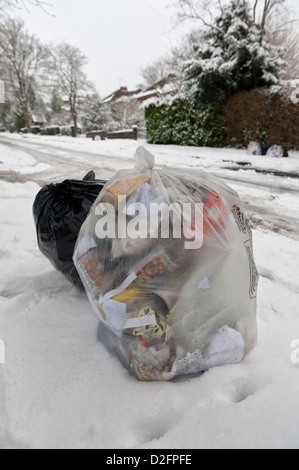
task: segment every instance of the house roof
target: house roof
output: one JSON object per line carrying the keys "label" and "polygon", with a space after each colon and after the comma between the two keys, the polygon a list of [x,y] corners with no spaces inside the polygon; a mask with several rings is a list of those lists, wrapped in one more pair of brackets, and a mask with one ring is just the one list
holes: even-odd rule
{"label": "house roof", "polygon": [[150,91],[159,89],[163,89],[165,86],[174,81],[178,78],[177,77],[175,74],[170,74],[166,77],[165,77],[156,83],[152,86],[146,89],[146,91]]}
{"label": "house roof", "polygon": [[138,101],[142,101],[141,102],[153,97],[159,97],[161,93],[160,92],[160,91],[153,88],[152,90],[147,90],[143,92],[141,92],[134,96],[134,98],[140,100]]}
{"label": "house roof", "polygon": [[158,97],[169,94],[173,95],[177,91],[176,88],[171,88],[171,84],[176,81],[177,77],[175,74],[170,74],[152,86],[144,90],[140,88],[132,91],[128,91],[128,88],[124,86],[117,90],[112,93],[103,99],[103,103],[110,103],[115,102],[123,98],[130,97],[138,100],[142,102],[153,97]]}
{"label": "house roof", "polygon": [[107,103],[115,101],[123,97],[130,97],[139,93],[143,90],[139,89],[131,91],[128,91],[127,87],[121,87],[121,88],[115,91],[105,98],[103,100],[104,103]]}
{"label": "house roof", "polygon": [[32,121],[35,123],[47,123],[47,121],[45,115],[42,113],[36,113],[32,115]]}

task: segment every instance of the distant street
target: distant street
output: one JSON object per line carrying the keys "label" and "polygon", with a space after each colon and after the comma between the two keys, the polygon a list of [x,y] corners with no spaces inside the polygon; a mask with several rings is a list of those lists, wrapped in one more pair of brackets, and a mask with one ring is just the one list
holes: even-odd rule
{"label": "distant street", "polygon": [[35,159],[39,163],[45,163],[51,166],[49,170],[38,174],[26,175],[0,173],[0,179],[15,182],[33,181],[42,186],[48,183],[61,181],[64,179],[79,179],[84,177],[90,170],[94,170],[98,179],[107,179],[111,177],[113,172],[110,168],[114,166],[112,162],[124,164],[126,161],[132,163],[132,158],[125,159],[124,157],[96,155],[87,151],[83,152],[76,150],[67,149],[63,147],[60,148],[47,142],[45,146],[25,140],[21,142],[17,141],[13,141],[0,136],[0,143],[12,149],[19,150],[27,153]]}

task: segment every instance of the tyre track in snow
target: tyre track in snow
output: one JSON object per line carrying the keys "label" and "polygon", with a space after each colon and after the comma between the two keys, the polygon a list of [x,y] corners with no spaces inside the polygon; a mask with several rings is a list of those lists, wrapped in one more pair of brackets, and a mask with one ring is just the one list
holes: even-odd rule
{"label": "tyre track in snow", "polygon": [[[19,150],[27,153],[39,163],[46,163],[52,167],[40,173],[26,175],[12,171],[0,171],[0,180],[24,183],[31,180],[41,186],[53,182],[61,181],[65,179],[82,179],[88,171],[94,170],[98,179],[109,179],[116,170],[132,167],[132,159],[124,157],[103,155],[90,152],[68,149],[47,142],[43,147],[40,143],[33,143],[29,141],[19,142],[0,137],[0,143],[13,149]],[[240,186],[245,189],[259,188],[266,190],[273,195],[274,200],[271,210],[263,205],[259,198],[254,198],[250,195],[243,195],[242,199],[253,228],[259,227],[299,240],[299,220],[295,217],[285,216],[284,212],[275,206],[275,198],[287,191],[299,197],[299,190],[290,187],[286,190],[287,181],[284,177],[274,176],[276,184],[272,182],[251,180],[233,171],[230,177],[228,168],[225,169],[225,173],[221,175],[221,169],[210,168],[210,172],[223,179],[229,184]]]}
{"label": "tyre track in snow", "polygon": [[48,170],[33,174],[23,174],[11,171],[7,172],[0,171],[0,179],[12,182],[22,182],[31,181],[35,182],[41,186],[53,182],[61,181],[65,179],[79,179],[84,177],[90,170],[94,170],[98,179],[109,179],[113,173],[113,166],[117,169],[125,167],[132,167],[132,159],[123,157],[102,155],[86,151],[82,152],[81,151],[68,149],[47,143],[45,146],[25,141],[20,143],[0,137],[0,144],[20,151],[25,152],[35,159],[37,163],[46,163],[52,167]]}

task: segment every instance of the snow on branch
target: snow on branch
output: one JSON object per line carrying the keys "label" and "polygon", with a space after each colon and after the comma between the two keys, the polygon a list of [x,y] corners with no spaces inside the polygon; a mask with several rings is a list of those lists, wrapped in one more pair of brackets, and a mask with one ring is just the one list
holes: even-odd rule
{"label": "snow on branch", "polygon": [[[177,16],[180,21],[190,20],[199,20],[206,27],[217,29],[213,23],[213,19],[217,10],[224,14],[224,10],[227,3],[225,0],[173,0],[173,4],[176,6],[178,11]],[[286,9],[285,0],[236,0],[236,4],[243,7],[248,19],[261,26],[262,30],[264,30],[266,23],[270,16],[271,16],[283,7]],[[258,21],[258,14],[259,13],[260,18]]]}

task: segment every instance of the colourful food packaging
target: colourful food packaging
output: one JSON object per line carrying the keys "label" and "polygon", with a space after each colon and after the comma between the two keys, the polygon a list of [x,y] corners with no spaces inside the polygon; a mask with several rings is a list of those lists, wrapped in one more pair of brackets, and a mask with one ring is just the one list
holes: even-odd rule
{"label": "colourful food packaging", "polygon": [[150,283],[154,281],[158,278],[163,275],[170,275],[174,273],[178,268],[177,264],[167,252],[165,249],[161,249],[150,259],[148,263],[138,270],[136,282],[142,284]]}
{"label": "colourful food packaging", "polygon": [[106,272],[103,264],[101,259],[101,255],[98,248],[92,248],[80,257],[77,263],[77,268],[82,276],[86,284],[91,291],[91,292],[95,294],[101,290],[102,286],[103,278]]}

